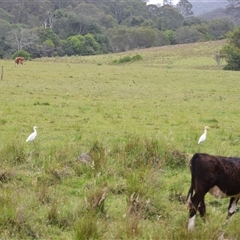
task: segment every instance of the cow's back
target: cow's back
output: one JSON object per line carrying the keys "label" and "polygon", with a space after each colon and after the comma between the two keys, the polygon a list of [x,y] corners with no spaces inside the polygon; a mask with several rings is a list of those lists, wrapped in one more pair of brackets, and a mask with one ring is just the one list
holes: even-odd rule
{"label": "cow's back", "polygon": [[218,156],[214,156],[203,153],[195,153],[190,162],[190,167],[192,174],[194,185],[201,185],[207,192],[212,187],[216,186],[224,193],[228,196],[238,194],[240,191],[240,158],[226,157]]}

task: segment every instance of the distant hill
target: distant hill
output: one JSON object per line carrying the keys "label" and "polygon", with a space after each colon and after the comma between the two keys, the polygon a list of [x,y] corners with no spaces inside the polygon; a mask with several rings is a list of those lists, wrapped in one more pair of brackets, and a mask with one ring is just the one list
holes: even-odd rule
{"label": "distant hill", "polygon": [[227,0],[217,1],[206,1],[202,0],[204,1],[188,1],[192,4],[193,8],[192,11],[194,12],[194,16],[197,16],[206,13],[208,13],[218,8],[226,9],[224,8],[228,5],[228,1]]}
{"label": "distant hill", "polygon": [[197,17],[201,19],[209,21],[213,19],[219,19],[226,18],[232,20],[231,17],[231,15],[230,17],[228,13],[227,15],[225,8],[218,8],[216,9],[215,9],[205,13],[199,14]]}

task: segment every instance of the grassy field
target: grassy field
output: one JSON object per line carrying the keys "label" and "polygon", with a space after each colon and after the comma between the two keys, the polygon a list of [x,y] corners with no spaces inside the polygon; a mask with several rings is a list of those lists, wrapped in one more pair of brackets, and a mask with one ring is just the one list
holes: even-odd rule
{"label": "grassy field", "polygon": [[[218,239],[221,235],[228,239],[238,239],[240,232],[238,225],[238,212],[226,225],[225,220],[227,213],[228,199],[218,200],[206,195],[207,212],[206,223],[197,217],[195,232],[191,233],[187,232],[188,214],[185,199],[190,183],[190,174],[187,163],[195,151],[228,156],[240,156],[240,97],[239,72],[227,71],[218,68],[214,55],[223,47],[224,41],[218,41],[138,50],[121,53],[96,56],[52,58],[46,58],[29,61],[23,66],[15,67],[13,61],[1,60],[3,78],[0,82],[0,203],[0,239],[155,239]],[[118,64],[112,63],[127,56],[131,56],[141,55],[142,60]],[[95,164],[82,164],[78,159],[81,153],[89,153]],[[210,127],[206,142],[198,146],[197,142],[206,125]],[[25,143],[35,124],[38,128],[38,136],[34,142]]]}

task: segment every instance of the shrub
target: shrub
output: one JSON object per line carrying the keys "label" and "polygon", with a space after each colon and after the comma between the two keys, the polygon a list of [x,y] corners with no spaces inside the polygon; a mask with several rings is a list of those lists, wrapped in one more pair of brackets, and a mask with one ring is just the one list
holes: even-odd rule
{"label": "shrub", "polygon": [[226,59],[227,64],[224,68],[224,70],[240,70],[240,48],[239,48],[232,46],[224,46],[226,47],[222,49],[222,53],[223,51]]}
{"label": "shrub", "polygon": [[236,28],[233,32],[229,34],[228,41],[228,45],[226,45],[222,48],[221,53],[222,54],[225,56],[227,64],[224,68],[226,70],[240,70],[240,43],[239,39],[240,35],[240,28]]}
{"label": "shrub", "polygon": [[128,56],[125,56],[121,58],[118,60],[114,60],[113,63],[115,64],[119,64],[128,62],[142,60],[142,56],[138,54],[132,57]]}
{"label": "shrub", "polygon": [[13,55],[13,59],[15,59],[17,57],[24,57],[27,61],[30,57],[30,55],[27,51],[22,50],[15,52]]}
{"label": "shrub", "polygon": [[130,56],[126,56],[124,57],[119,59],[118,62],[119,63],[130,62],[131,61],[131,57]]}
{"label": "shrub", "polygon": [[131,60],[133,61],[142,60],[142,56],[138,54],[134,56],[133,56]]}

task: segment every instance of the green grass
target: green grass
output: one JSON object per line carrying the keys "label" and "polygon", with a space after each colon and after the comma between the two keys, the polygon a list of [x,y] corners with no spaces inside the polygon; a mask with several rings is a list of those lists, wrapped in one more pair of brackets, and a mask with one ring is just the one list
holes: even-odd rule
{"label": "green grass", "polygon": [[[207,209],[206,224],[197,217],[195,230],[192,234],[187,233],[188,212],[184,202],[190,182],[188,162],[194,152],[204,152],[229,156],[240,156],[240,145],[239,102],[240,98],[239,73],[220,70],[213,57],[221,48],[225,41],[217,41],[131,51],[124,53],[82,57],[45,58],[27,62],[23,67],[15,67],[13,61],[0,60],[3,71],[3,78],[0,82],[0,214],[0,239],[217,239],[223,232],[225,238],[234,239],[239,235],[238,212],[228,224],[224,225],[228,200],[217,200],[207,195],[206,199]],[[82,164],[77,159],[82,152],[88,153],[94,159],[94,167]],[[38,135],[34,143],[25,142],[34,125],[38,126]],[[210,127],[206,142],[197,146],[198,139],[203,132],[205,124]],[[132,58],[139,55],[141,60],[112,64],[126,57]]]}

